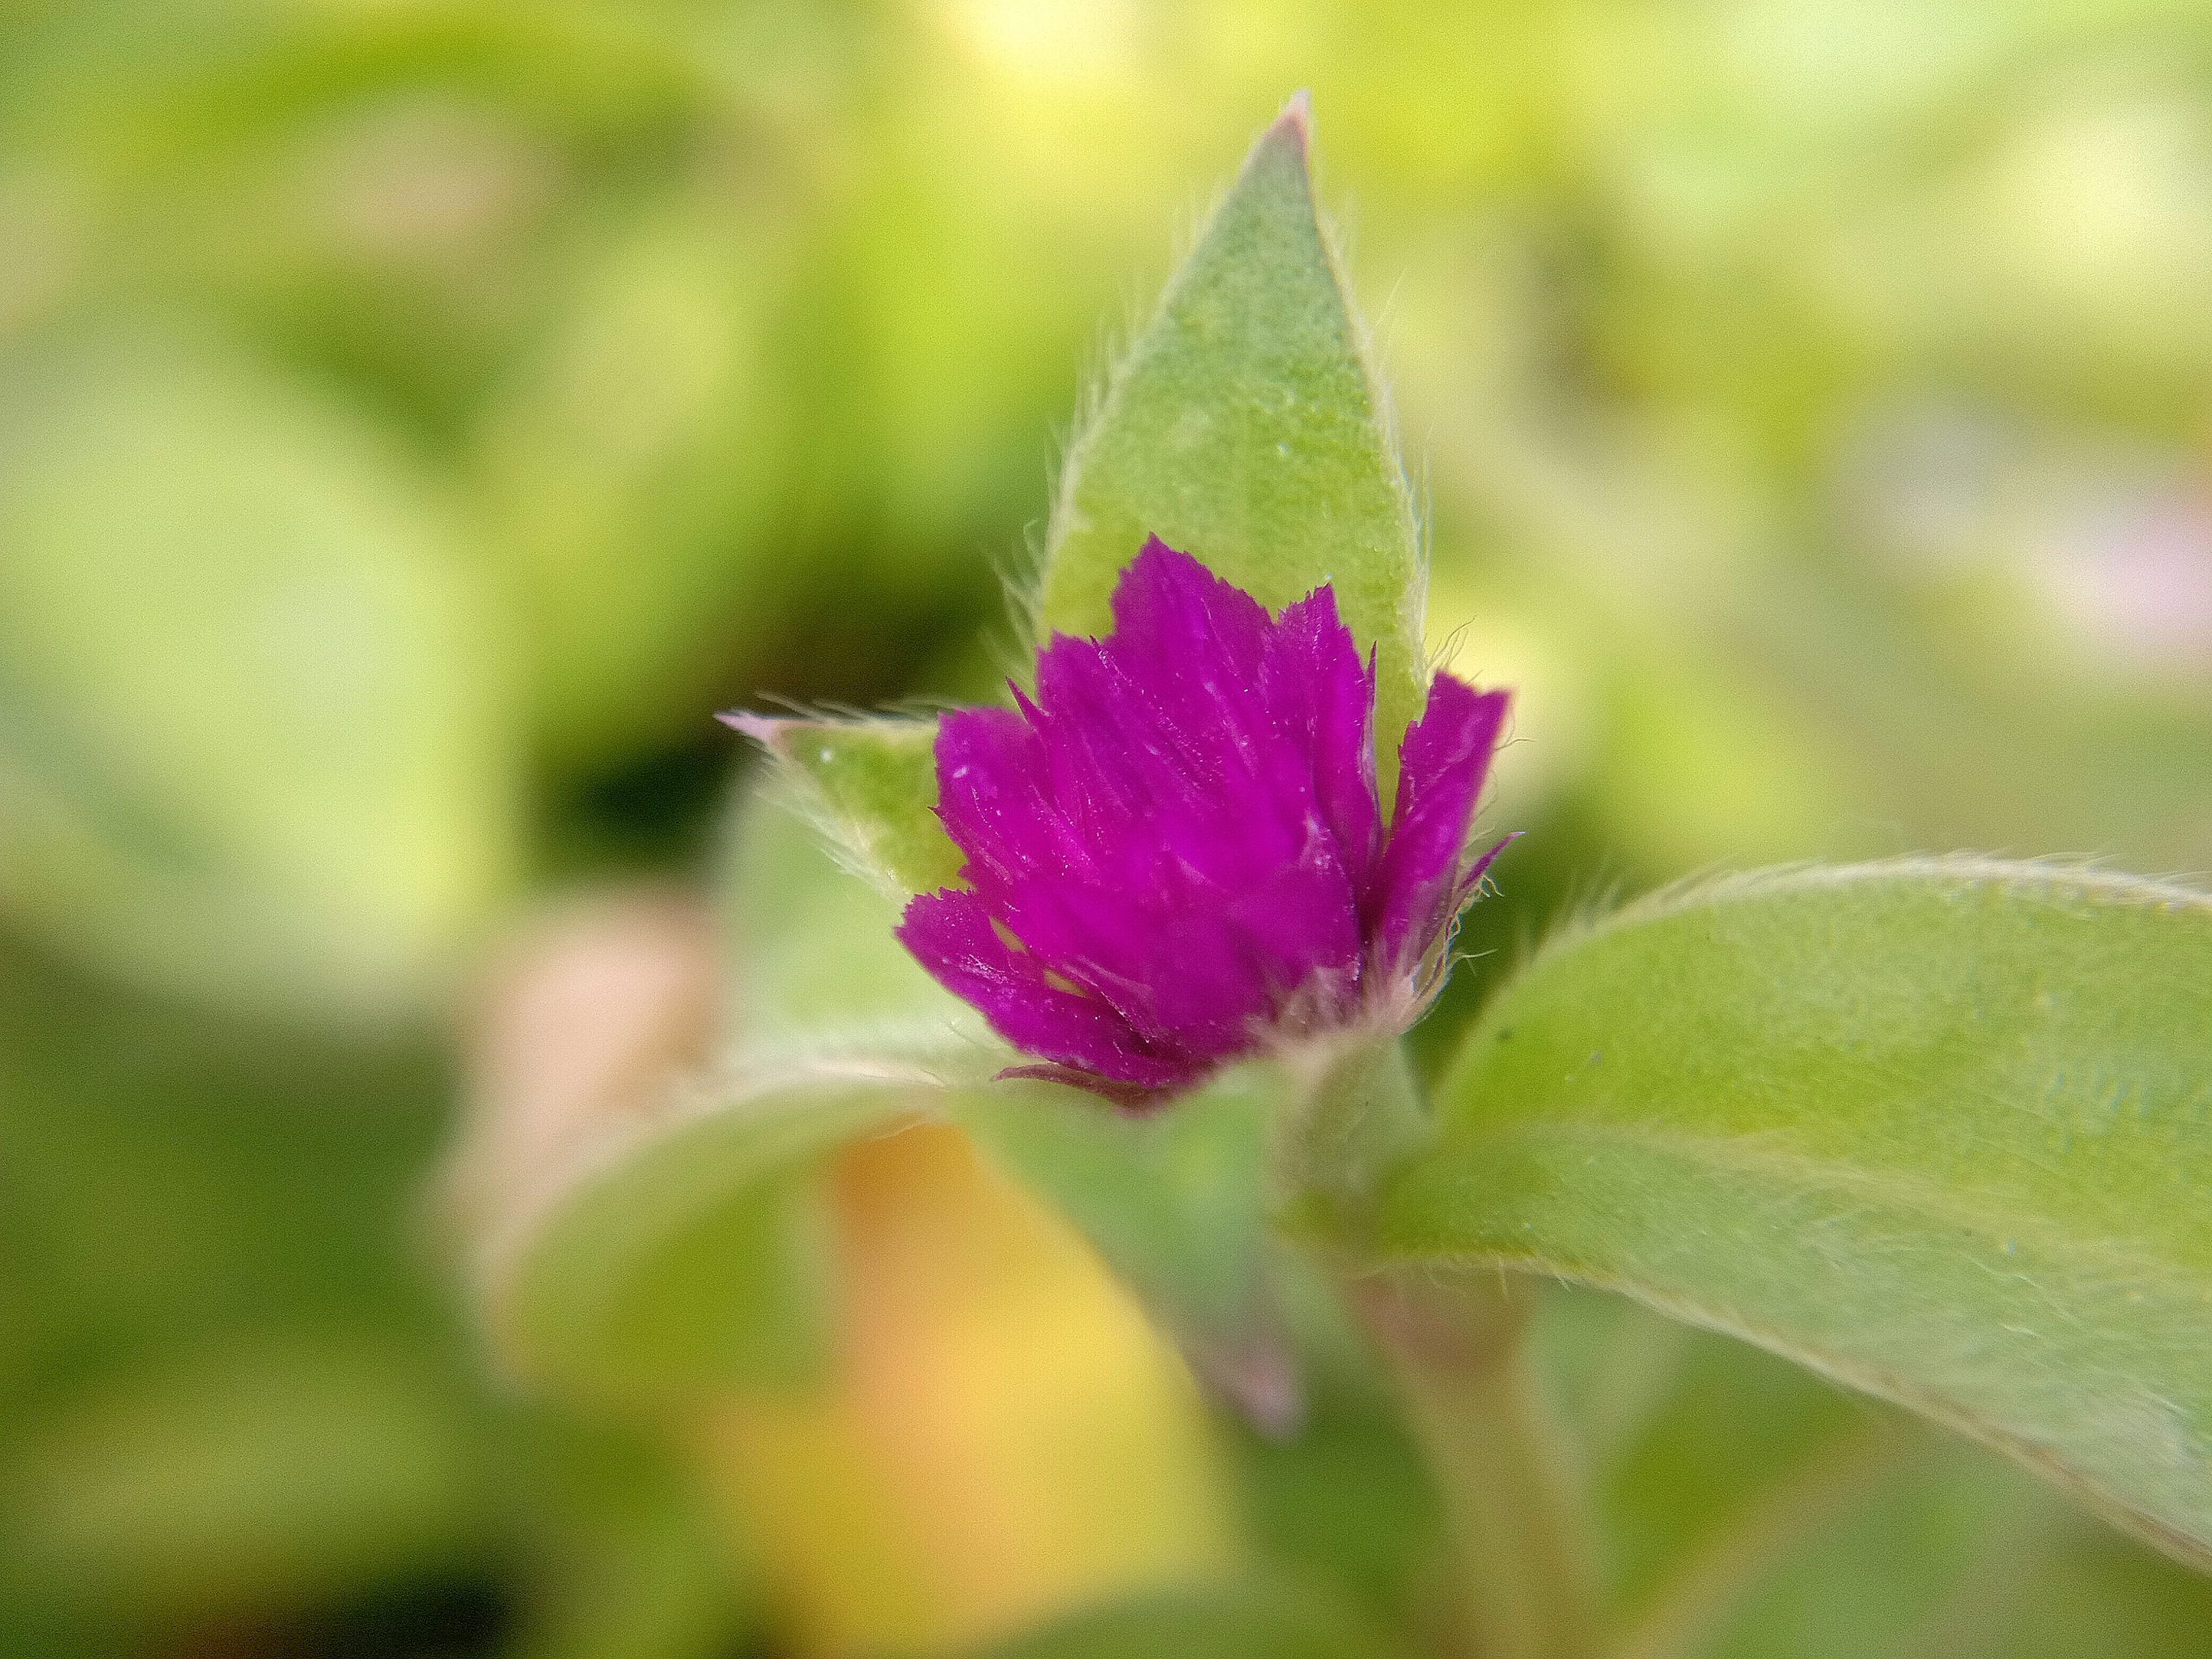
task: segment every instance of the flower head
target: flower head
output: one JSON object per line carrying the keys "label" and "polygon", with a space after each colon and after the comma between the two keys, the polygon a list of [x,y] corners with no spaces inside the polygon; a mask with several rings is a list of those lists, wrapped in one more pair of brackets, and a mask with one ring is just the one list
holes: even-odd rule
{"label": "flower head", "polygon": [[1056,635],[1040,656],[1033,698],[1015,689],[1016,709],[966,709],[944,719],[935,747],[942,823],[965,855],[964,887],[916,896],[906,908],[898,936],[938,982],[979,1009],[1001,1035],[1043,1063],[1023,1071],[1056,1076],[1126,1102],[1180,1088],[1278,1032],[1346,1025],[1367,1017],[1407,1021],[1437,984],[1451,923],[1503,843],[1465,866],[1462,850],[1510,700],[1437,674],[1423,715],[1405,732],[1394,810],[1385,826],[1376,780],[1374,659],[1362,658],[1325,584],[1272,618],[1259,601],[1154,537],[1124,574],[1113,598],[1114,632],[1098,640]]}

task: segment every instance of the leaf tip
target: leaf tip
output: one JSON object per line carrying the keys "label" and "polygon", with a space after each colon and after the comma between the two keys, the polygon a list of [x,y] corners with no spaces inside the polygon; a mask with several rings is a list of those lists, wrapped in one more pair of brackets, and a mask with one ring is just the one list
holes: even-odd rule
{"label": "leaf tip", "polygon": [[1271,152],[1286,151],[1301,170],[1309,168],[1312,137],[1312,102],[1310,91],[1302,88],[1293,94],[1256,143],[1253,153],[1254,159]]}
{"label": "leaf tip", "polygon": [[[779,715],[741,709],[718,712],[715,720],[754,743],[771,762],[804,772],[810,771],[800,752],[801,741],[807,731],[818,731],[828,722],[800,715]],[[825,761],[830,758],[825,750],[819,758]]]}
{"label": "leaf tip", "polygon": [[777,748],[779,734],[788,722],[776,718],[744,710],[728,710],[717,713],[715,717],[719,722],[750,739],[772,752]]}

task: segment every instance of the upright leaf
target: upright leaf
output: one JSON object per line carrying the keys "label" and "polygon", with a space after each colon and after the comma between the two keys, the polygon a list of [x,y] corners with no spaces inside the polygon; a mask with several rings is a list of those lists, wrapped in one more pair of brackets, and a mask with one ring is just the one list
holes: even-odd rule
{"label": "upright leaf", "polygon": [[2179,1554],[2212,1560],[2212,899],[2171,885],[2037,867],[1961,860],[1737,879],[1636,907],[1547,951],[1491,1004],[1440,1091],[1440,1138],[1395,1179],[1378,1222],[1380,1254],[1398,1263],[1506,1262],[1615,1287],[1704,1325],[1735,1332],[2012,1452]]}
{"label": "upright leaf", "polygon": [[1337,257],[1316,212],[1309,168],[1310,126],[1302,99],[1261,137],[1236,184],[1169,284],[1158,312],[1109,379],[1101,403],[1073,443],[1053,514],[1038,614],[1045,626],[1084,634],[1105,631],[1116,579],[1153,533],[1277,607],[1330,581],[1354,633],[1379,654],[1381,690],[1377,727],[1387,769],[1421,696],[1426,571],[1406,483]]}

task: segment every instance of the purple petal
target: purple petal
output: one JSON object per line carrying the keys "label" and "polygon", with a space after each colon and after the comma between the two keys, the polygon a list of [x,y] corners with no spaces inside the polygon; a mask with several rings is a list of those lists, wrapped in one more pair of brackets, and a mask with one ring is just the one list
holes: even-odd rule
{"label": "purple petal", "polygon": [[1185,690],[1125,659],[1116,639],[1102,643],[1062,639],[1052,645],[1040,662],[1039,683],[1053,794],[1062,813],[1127,889],[1155,888],[1182,873],[1234,890],[1299,855],[1308,836],[1311,774],[1295,745],[1270,721],[1256,696],[1227,708],[1217,696],[1208,699],[1210,720],[1179,704]]}
{"label": "purple petal", "polygon": [[1058,1063],[1144,1088],[1170,1088],[1189,1078],[1193,1066],[1155,1053],[1112,1008],[1094,998],[1056,986],[1034,955],[1015,949],[1001,936],[982,901],[973,893],[950,889],[918,896],[909,903],[897,932],[899,939],[940,984],[981,1011],[998,1033],[1019,1048]]}
{"label": "purple petal", "polygon": [[1261,688],[1263,663],[1276,625],[1256,600],[1154,537],[1125,573],[1113,599],[1117,630],[1103,645],[1143,699],[1150,719],[1202,774],[1220,780],[1263,773],[1274,728]]}
{"label": "purple petal", "polygon": [[1122,574],[1112,599],[1115,648],[1133,663],[1141,662],[1171,676],[1187,674],[1194,682],[1212,678],[1217,670],[1243,677],[1219,683],[1223,695],[1255,683],[1271,620],[1260,601],[1212,572],[1195,558],[1171,548],[1154,536]]}
{"label": "purple petal", "polygon": [[934,750],[939,785],[938,817],[969,861],[969,878],[1007,879],[1035,872],[1068,876],[1089,873],[1091,861],[1082,843],[1061,817],[1046,786],[1047,756],[1042,738],[1020,714],[1002,709],[959,710],[943,717]]}
{"label": "purple petal", "polygon": [[1037,881],[990,897],[993,910],[1056,974],[1116,1009],[1143,1041],[1165,1052],[1207,1056],[1227,1054],[1249,1045],[1255,1023],[1270,1007],[1271,976],[1254,944],[1234,924],[1218,892],[1187,887],[1179,901],[1173,887],[1139,893]]}
{"label": "purple petal", "polygon": [[1453,913],[1459,892],[1459,868],[1469,828],[1510,705],[1510,693],[1478,691],[1449,674],[1437,674],[1423,715],[1408,728],[1402,749],[1395,805],[1378,887],[1377,958],[1388,972],[1403,971],[1426,954]]}
{"label": "purple petal", "polygon": [[1310,766],[1317,804],[1339,851],[1340,861],[1361,903],[1372,882],[1382,841],[1372,726],[1376,685],[1373,658],[1362,661],[1351,634],[1338,616],[1333,591],[1325,585],[1286,610],[1270,641],[1265,681],[1278,721],[1297,735]]}
{"label": "purple petal", "polygon": [[[1040,710],[1030,715],[1046,734],[1051,787],[1062,812],[1105,863],[1119,862],[1180,832],[1186,835],[1217,818],[1229,795],[1249,792],[1244,775],[1227,768],[1217,747],[1193,737],[1164,700],[1161,689],[1132,673],[1114,644],[1058,638],[1040,658],[1038,680]],[[1188,850],[1199,855],[1218,849],[1203,840]]]}
{"label": "purple petal", "polygon": [[1192,1082],[1211,1065],[1262,1041],[1268,1027],[1349,1018],[1365,1001],[1370,972],[1402,973],[1425,956],[1488,859],[1461,874],[1465,838],[1507,702],[1440,677],[1423,718],[1405,734],[1397,811],[1386,837],[1375,784],[1374,658],[1363,658],[1326,586],[1273,618],[1257,601],[1155,538],[1125,572],[1114,596],[1115,632],[1100,640],[1054,636],[1039,656],[1033,694],[1014,688],[1014,708],[947,715],[937,741],[940,817],[966,855],[966,889],[925,895],[910,904],[899,936],[936,978],[982,1010],[998,1032],[1058,1075],[1127,1100]]}
{"label": "purple petal", "polygon": [[1325,1006],[1350,1006],[1359,984],[1363,953],[1357,893],[1344,870],[1333,842],[1317,836],[1300,861],[1281,868],[1230,906],[1227,918],[1243,940],[1247,960],[1262,977],[1270,1000],[1280,1005],[1320,978]]}

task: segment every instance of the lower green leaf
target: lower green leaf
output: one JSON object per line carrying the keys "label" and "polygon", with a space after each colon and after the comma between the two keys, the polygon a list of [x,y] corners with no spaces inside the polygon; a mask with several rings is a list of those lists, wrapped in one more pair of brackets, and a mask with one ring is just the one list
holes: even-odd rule
{"label": "lower green leaf", "polygon": [[2212,899],[2168,884],[2031,865],[1935,861],[1752,876],[1667,896],[1572,935],[1544,953],[1493,1001],[1440,1090],[1438,1140],[1400,1173],[1385,1195],[1374,1243],[1388,1263],[1509,1263],[1617,1288],[1695,1322],[1740,1335],[2009,1451],[2178,1555],[2212,1560]]}
{"label": "lower green leaf", "polygon": [[647,1400],[803,1374],[823,1356],[834,1314],[831,1265],[815,1173],[823,1158],[849,1140],[949,1115],[1086,1235],[1211,1382],[1263,1420],[1282,1421],[1296,1409],[1296,1377],[1273,1302],[1263,1178],[1269,1104],[1278,1087],[1267,1067],[1236,1068],[1168,1112],[1137,1120],[1079,1090],[1041,1081],[992,1081],[1018,1057],[915,963],[893,935],[898,906],[879,887],[846,870],[817,833],[823,803],[784,772],[740,816],[721,907],[733,960],[732,1051],[701,1077],[664,1080],[642,1116],[585,1125],[570,1143],[474,1183],[500,1190],[502,1212],[481,1256],[487,1317],[520,1370],[573,1392]]}
{"label": "lower green leaf", "polygon": [[792,1380],[827,1359],[832,1309],[830,1242],[812,1177],[817,1160],[845,1141],[917,1117],[929,1084],[842,1077],[829,1070],[772,1084],[660,1132],[564,1192],[494,1274],[492,1319],[515,1362],[532,1377],[597,1397],[650,1398],[738,1380]]}
{"label": "lower green leaf", "polygon": [[989,1078],[1010,1056],[908,958],[890,932],[894,911],[880,893],[839,868],[785,795],[772,791],[741,812],[723,906],[735,983],[722,1057],[694,1075],[655,1077],[642,1103],[607,1103],[546,1144],[519,1137],[521,1166],[482,1169],[474,1185],[495,1198],[480,1259],[486,1317],[515,1364],[535,1380],[594,1396],[646,1402],[804,1376],[826,1357],[836,1310],[831,1243],[817,1173],[823,1160],[846,1142],[940,1114],[949,1098]]}

